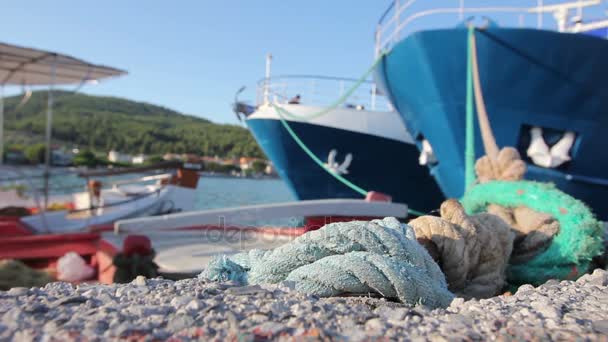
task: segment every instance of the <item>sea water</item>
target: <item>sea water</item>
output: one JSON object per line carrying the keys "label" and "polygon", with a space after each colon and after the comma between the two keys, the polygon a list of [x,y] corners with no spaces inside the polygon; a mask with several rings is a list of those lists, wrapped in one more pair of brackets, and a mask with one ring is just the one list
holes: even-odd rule
{"label": "sea water", "polygon": [[289,201],[293,201],[296,199],[283,181],[279,179],[261,179],[217,177],[206,177],[202,176],[199,181],[197,189],[195,209],[206,209],[232,207],[266,203],[272,203]]}
{"label": "sea water", "polygon": [[[198,184],[194,209],[210,209],[290,201],[296,200],[294,196],[284,182],[277,178],[261,178],[257,179],[236,177],[208,176],[201,175]],[[17,168],[2,167],[0,174],[0,189],[8,189],[19,185],[28,195],[35,189],[41,193],[44,186],[43,169],[39,167],[25,167]],[[53,195],[66,195],[77,192],[86,191],[86,179],[77,176],[77,170],[69,168],[52,168],[49,183],[49,193]],[[110,187],[112,183],[131,179],[135,179],[152,174],[130,174],[117,176],[99,178],[104,188]]]}

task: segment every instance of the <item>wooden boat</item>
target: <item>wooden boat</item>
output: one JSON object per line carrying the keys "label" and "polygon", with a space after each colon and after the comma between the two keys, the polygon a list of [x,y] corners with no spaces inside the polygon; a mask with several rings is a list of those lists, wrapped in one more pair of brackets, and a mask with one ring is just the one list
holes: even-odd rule
{"label": "wooden boat", "polygon": [[[69,252],[75,252],[85,259],[86,263],[96,270],[93,278],[83,280],[105,283],[112,283],[117,269],[113,262],[114,257],[128,248],[134,250],[138,248],[132,242],[150,244],[157,254],[154,261],[159,267],[160,274],[169,278],[191,277],[201,272],[211,257],[218,254],[233,254],[254,248],[267,249],[279,246],[310,230],[317,229],[326,223],[377,218],[389,216],[405,218],[407,214],[407,205],[397,203],[349,199],[326,199],[250,206],[179,213],[150,217],[136,218],[118,221],[112,225],[100,225],[86,231],[75,231],[61,232],[58,228],[51,234],[42,234],[31,229],[21,218],[0,218],[0,259],[19,259],[34,268],[44,268],[56,274],[57,260]],[[238,225],[235,222],[268,220],[286,217],[305,217],[305,224],[297,227],[290,226]]]}

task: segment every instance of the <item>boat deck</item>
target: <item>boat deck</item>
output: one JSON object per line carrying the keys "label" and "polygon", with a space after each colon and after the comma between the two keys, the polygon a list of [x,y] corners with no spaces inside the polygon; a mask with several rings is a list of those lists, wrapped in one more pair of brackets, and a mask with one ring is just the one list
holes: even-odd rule
{"label": "boat deck", "polygon": [[[161,272],[174,273],[200,273],[213,257],[220,254],[231,255],[253,249],[273,249],[296,238],[297,234],[289,234],[277,233],[281,228],[256,229],[250,228],[213,228],[209,229],[196,229],[176,231],[153,231],[145,234],[151,241],[156,254],[155,262],[159,265]],[[116,234],[112,232],[102,233],[103,238],[117,249],[121,250],[125,239],[129,234]],[[291,229],[296,233],[301,231],[297,229]]]}

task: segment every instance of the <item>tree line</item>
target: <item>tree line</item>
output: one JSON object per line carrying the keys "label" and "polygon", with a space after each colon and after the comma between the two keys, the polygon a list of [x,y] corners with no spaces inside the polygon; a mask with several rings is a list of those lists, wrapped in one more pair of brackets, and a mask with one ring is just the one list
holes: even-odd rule
{"label": "tree line", "polygon": [[[248,130],[240,126],[227,124],[217,124],[205,119],[180,113],[164,107],[113,97],[94,96],[78,93],[56,91],[53,112],[53,133],[54,143],[70,148],[76,147],[101,152],[113,150],[133,154],[161,155],[165,153],[191,153],[201,155],[228,157],[250,156],[260,158],[264,155]],[[41,142],[45,133],[47,92],[34,92],[29,100],[20,106],[21,96],[15,96],[5,99],[5,129],[9,131],[5,143],[8,147],[12,144],[26,146]]]}

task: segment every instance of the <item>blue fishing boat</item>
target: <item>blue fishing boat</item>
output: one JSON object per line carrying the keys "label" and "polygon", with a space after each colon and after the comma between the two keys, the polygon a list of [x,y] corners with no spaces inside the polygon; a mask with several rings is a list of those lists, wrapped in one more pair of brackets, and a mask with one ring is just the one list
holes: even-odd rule
{"label": "blue fishing boat", "polygon": [[[418,164],[427,162],[428,154],[420,154],[400,117],[382,97],[378,96],[373,83],[351,79],[317,76],[282,76],[263,79],[258,85],[258,97],[256,105],[249,105],[236,101],[235,111],[245,115],[245,121],[260,146],[273,164],[277,172],[299,200],[308,200],[330,198],[362,198],[362,191],[376,191],[390,195],[394,202],[406,203],[412,209],[419,212],[427,212],[437,208],[443,199],[443,195],[427,168]],[[327,111],[327,106],[332,101],[346,94],[355,83],[362,83],[343,103]],[[348,181],[352,186],[344,184],[336,175]],[[315,156],[324,166],[314,161]]]}
{"label": "blue fishing boat", "polygon": [[[552,182],[560,189],[589,204],[600,218],[608,220],[608,152],[605,135],[608,127],[608,41],[597,36],[608,26],[608,21],[582,22],[583,8],[598,5],[601,1],[580,1],[573,3],[558,3],[527,7],[488,7],[487,1],[467,1],[468,8],[463,6],[463,1],[446,1],[432,2],[410,1],[395,1],[381,19],[376,36],[376,50],[380,60],[376,75],[379,85],[400,113],[419,148],[430,144],[437,162],[428,166],[446,197],[461,197],[465,189],[465,116],[467,68],[468,26],[474,25],[480,82],[491,125],[498,145],[516,147],[527,164],[527,179]],[[475,140],[476,159],[484,154],[480,133],[476,127]],[[437,28],[439,20],[442,24],[453,23],[449,28]],[[551,13],[556,20],[551,25],[547,24]],[[519,1],[524,3],[537,5],[538,1]],[[453,6],[436,7],[441,3]]]}

